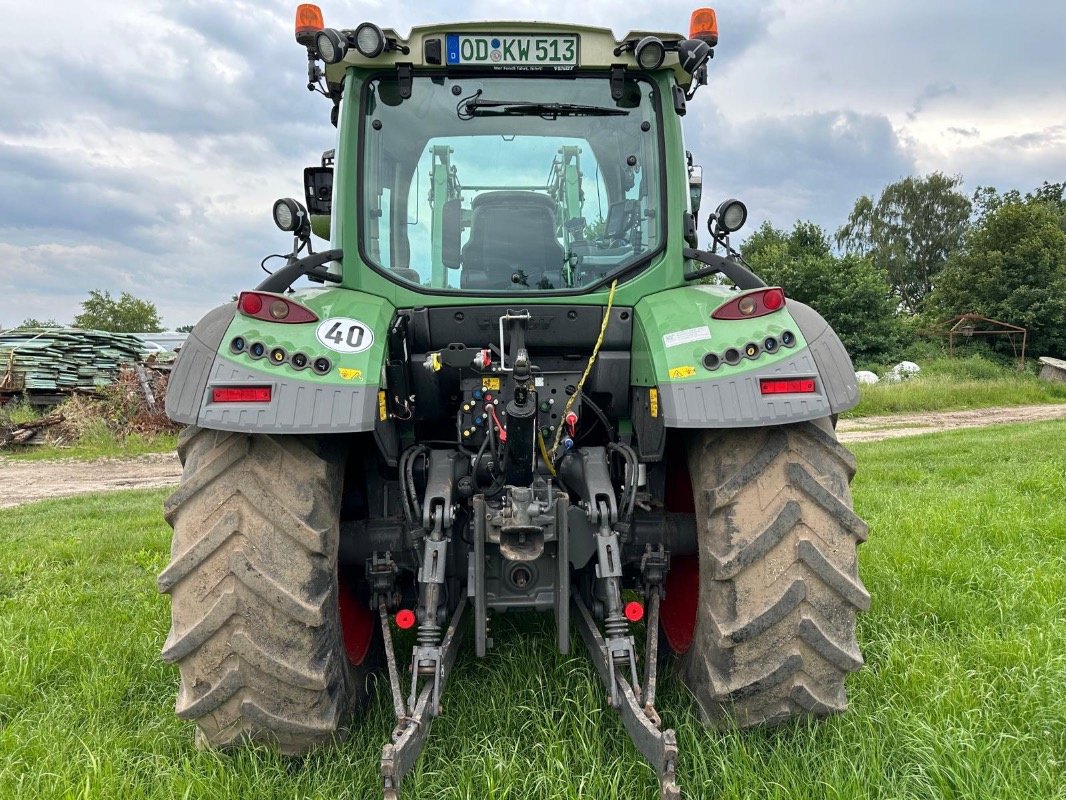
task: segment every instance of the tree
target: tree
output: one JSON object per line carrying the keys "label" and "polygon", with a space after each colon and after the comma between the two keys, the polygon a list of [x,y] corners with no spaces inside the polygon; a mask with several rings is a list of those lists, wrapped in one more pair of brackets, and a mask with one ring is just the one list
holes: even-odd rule
{"label": "tree", "polygon": [[969,226],[972,204],[958,189],[962,181],[960,176],[949,177],[936,172],[922,178],[909,177],[885,187],[876,202],[865,195],[857,200],[847,222],[836,234],[836,242],[849,254],[869,257],[875,267],[886,275],[902,307],[912,313],[918,312],[935,281],[936,276],[953,252],[957,251]]}
{"label": "tree", "polygon": [[789,298],[808,304],[824,316],[839,336],[854,359],[865,362],[880,360],[899,348],[902,330],[888,282],[869,260],[855,255],[836,256],[832,253],[829,237],[818,225],[808,222],[797,222],[789,234],[765,223],[740,247],[744,257],[768,284],[781,286]]}
{"label": "tree", "polygon": [[57,328],[62,327],[53,319],[40,320],[33,318],[26,318],[19,326],[19,328]]}
{"label": "tree", "polygon": [[1001,194],[993,187],[979,186],[974,194],[973,201],[975,216],[979,224],[984,222],[988,215],[997,210],[1003,205],[1008,203],[1041,202],[1049,205],[1064,217],[1062,222],[1066,223],[1066,183],[1051,183],[1044,181],[1041,186],[1023,197],[1017,188]]}
{"label": "tree", "polygon": [[[955,255],[943,271],[929,300],[929,310],[944,319],[962,313],[974,313],[1028,328],[1031,354],[1066,356],[1066,210],[1053,195],[1037,191],[1023,198],[1016,192],[1007,193],[995,203],[985,205],[981,221],[967,236],[963,250]],[[1009,342],[996,342],[997,349],[1011,351]]]}
{"label": "tree", "polygon": [[175,332],[180,333],[191,333],[195,326],[196,325],[191,324],[187,324],[175,328]]}
{"label": "tree", "polygon": [[76,316],[72,324],[76,327],[117,332],[162,332],[158,310],[153,303],[139,299],[124,291],[116,301],[107,291],[91,290],[88,299],[82,302],[83,312]]}

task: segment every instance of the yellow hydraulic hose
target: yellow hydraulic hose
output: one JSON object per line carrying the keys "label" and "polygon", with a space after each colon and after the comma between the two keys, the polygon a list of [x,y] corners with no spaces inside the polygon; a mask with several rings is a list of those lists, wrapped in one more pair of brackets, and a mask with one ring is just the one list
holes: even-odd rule
{"label": "yellow hydraulic hose", "polygon": [[558,422],[549,456],[545,459],[554,474],[553,464],[562,436],[562,432],[566,417],[570,412],[574,403],[581,393],[585,382],[594,365],[603,342],[613,306],[613,301],[617,284],[617,279],[611,283],[606,312],[603,317],[599,334],[593,350],[585,369],[575,389],[574,393],[569,396]]}

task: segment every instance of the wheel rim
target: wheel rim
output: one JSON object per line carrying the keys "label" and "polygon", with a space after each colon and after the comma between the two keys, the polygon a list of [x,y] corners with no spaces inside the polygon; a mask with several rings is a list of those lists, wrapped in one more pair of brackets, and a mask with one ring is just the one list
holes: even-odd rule
{"label": "wheel rim", "polygon": [[[699,584],[699,561],[696,555],[672,555],[670,568],[664,583],[664,595],[660,610],[660,626],[672,651],[679,655],[688,651],[693,638],[698,604]],[[670,437],[666,454],[667,474],[664,504],[668,512],[691,514],[695,513],[691,479],[688,467],[688,454],[684,442],[678,437]]]}
{"label": "wheel rim", "polygon": [[686,653],[692,642],[695,626],[699,586],[699,573],[698,556],[678,556],[672,557],[670,568],[665,580],[665,594],[660,607],[660,621],[663,632],[671,649],[678,655]]}
{"label": "wheel rim", "polygon": [[358,666],[362,664],[368,653],[375,629],[375,618],[365,604],[361,602],[350,584],[341,577],[338,582],[338,601],[343,643],[348,658],[352,665]]}

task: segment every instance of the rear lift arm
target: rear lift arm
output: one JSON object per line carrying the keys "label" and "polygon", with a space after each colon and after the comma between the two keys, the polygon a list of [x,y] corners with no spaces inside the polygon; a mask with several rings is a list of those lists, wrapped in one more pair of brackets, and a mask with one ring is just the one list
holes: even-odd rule
{"label": "rear lift arm", "polygon": [[656,770],[659,779],[661,800],[678,800],[681,796],[676,780],[677,747],[676,734],[672,729],[661,730],[661,721],[653,705],[656,679],[656,650],[659,598],[657,593],[651,596],[648,621],[647,674],[644,687],[636,687],[612,666],[610,645],[604,639],[584,602],[576,594],[573,599],[579,631],[601,678],[612,694],[612,704],[619,713],[626,729],[635,746]]}
{"label": "rear lift arm", "polygon": [[459,638],[457,631],[466,607],[466,598],[462,598],[452,617],[439,648],[440,654],[439,667],[434,678],[425,683],[409,709],[404,708],[394,656],[392,652],[387,613],[380,612],[382,628],[386,635],[387,655],[389,662],[389,674],[396,711],[397,723],[392,733],[392,742],[384,746],[381,760],[380,771],[385,800],[399,800],[399,789],[403,778],[416,761],[428,736],[431,722],[439,713],[439,695],[451,669],[457,652]]}
{"label": "rear lift arm", "polygon": [[423,509],[422,567],[418,575],[419,597],[417,642],[412,653],[410,696],[404,703],[385,605],[379,603],[379,615],[385,643],[389,678],[397,724],[392,733],[392,741],[383,748],[380,769],[385,800],[398,800],[400,783],[415,762],[428,735],[431,722],[440,712],[440,698],[457,651],[457,630],[466,606],[466,597],[459,602],[442,640],[438,619],[445,605],[443,594],[449,533],[453,523],[456,452],[436,450],[429,453],[428,476]]}
{"label": "rear lift arm", "polygon": [[[645,678],[643,686],[639,683],[636,649],[621,602],[622,559],[620,530],[624,530],[631,508],[626,491],[621,511],[616,503],[608,469],[608,452],[602,448],[585,448],[567,455],[561,465],[561,473],[568,484],[576,489],[592,524],[598,527],[596,575],[599,599],[603,600],[605,637],[601,632],[581,596],[575,592],[572,597],[579,632],[608,691],[610,705],[618,711],[634,744],[656,770],[660,785],[660,800],[677,800],[681,796],[676,780],[677,745],[675,731],[661,729],[661,720],[654,706],[657,671],[658,618],[663,579],[668,563],[665,550],[648,551],[641,563],[649,615],[646,627]],[[636,456],[630,451],[621,453],[633,466],[631,472],[636,480]],[[629,449],[616,444],[615,449]]]}

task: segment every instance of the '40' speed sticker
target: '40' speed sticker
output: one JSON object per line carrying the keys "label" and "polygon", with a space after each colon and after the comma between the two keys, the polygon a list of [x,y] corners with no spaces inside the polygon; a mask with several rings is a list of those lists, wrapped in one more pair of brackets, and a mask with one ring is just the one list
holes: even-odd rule
{"label": "'40' speed sticker", "polygon": [[374,335],[372,329],[361,321],[349,318],[336,317],[327,319],[320,323],[316,330],[316,338],[324,346],[336,352],[349,354],[360,353],[370,348],[374,341]]}

